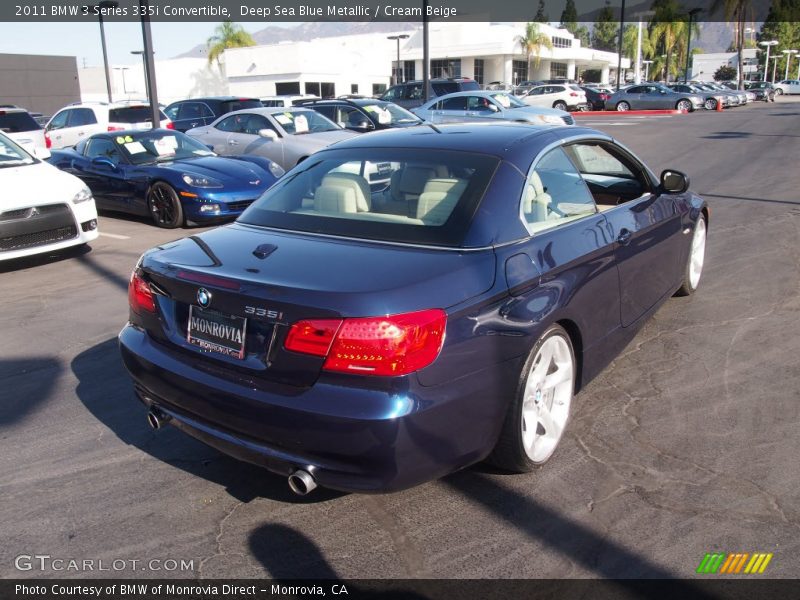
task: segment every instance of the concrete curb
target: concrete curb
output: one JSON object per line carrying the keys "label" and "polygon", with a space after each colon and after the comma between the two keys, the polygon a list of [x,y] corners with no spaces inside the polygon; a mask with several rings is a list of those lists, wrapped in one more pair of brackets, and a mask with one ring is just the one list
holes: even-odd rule
{"label": "concrete curb", "polygon": [[592,111],[580,112],[580,111],[571,113],[574,117],[585,116],[612,116],[617,117],[626,116],[642,116],[665,115],[675,115],[688,114],[688,111],[674,110],[631,110],[627,111]]}

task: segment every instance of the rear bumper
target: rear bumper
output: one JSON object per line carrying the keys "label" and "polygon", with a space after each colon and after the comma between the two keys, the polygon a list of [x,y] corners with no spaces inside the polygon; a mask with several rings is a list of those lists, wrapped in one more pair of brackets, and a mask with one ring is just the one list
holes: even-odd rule
{"label": "rear bumper", "polygon": [[285,477],[298,468],[310,471],[321,486],[352,492],[384,492],[400,490],[431,480],[484,459],[494,447],[513,390],[508,382],[516,382],[520,364],[515,360],[431,388],[420,385],[415,376],[399,378],[375,378],[375,387],[370,389],[349,384],[346,377],[323,376],[310,388],[257,389],[252,385],[243,385],[187,363],[134,326],[128,324],[118,336],[124,364],[134,380],[138,397],[147,405],[155,405],[171,418],[171,423],[188,434],[225,453]]}

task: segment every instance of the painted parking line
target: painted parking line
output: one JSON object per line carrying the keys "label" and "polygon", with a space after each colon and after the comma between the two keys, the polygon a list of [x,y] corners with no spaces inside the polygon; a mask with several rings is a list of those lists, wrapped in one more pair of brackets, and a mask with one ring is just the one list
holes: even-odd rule
{"label": "painted parking line", "polygon": [[123,235],[104,232],[99,232],[99,235],[102,236],[111,238],[115,239],[124,240],[131,239],[130,236]]}

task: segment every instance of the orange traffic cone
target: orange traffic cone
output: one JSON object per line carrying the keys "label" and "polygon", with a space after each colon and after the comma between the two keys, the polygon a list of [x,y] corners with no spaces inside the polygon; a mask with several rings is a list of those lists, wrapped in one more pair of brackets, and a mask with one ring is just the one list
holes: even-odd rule
{"label": "orange traffic cone", "polygon": [[723,110],[723,97],[719,96],[715,98],[717,99],[716,110],[718,112],[722,112]]}

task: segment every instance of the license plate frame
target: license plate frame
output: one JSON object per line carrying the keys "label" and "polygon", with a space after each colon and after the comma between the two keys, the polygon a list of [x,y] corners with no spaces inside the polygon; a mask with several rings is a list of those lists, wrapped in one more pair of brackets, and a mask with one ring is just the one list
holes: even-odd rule
{"label": "license plate frame", "polygon": [[190,305],[186,337],[188,343],[206,352],[217,354],[240,360],[244,359],[246,350],[247,318],[227,314],[193,305]]}

